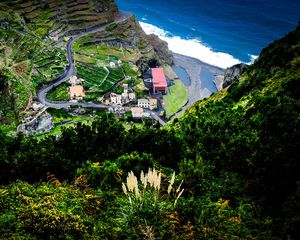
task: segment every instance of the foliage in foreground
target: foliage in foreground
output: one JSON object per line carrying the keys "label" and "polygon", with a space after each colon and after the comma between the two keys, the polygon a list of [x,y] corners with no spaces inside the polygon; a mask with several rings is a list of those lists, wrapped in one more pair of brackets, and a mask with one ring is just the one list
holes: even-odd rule
{"label": "foliage in foreground", "polygon": [[[121,123],[110,116],[102,116],[90,126],[79,124],[75,127],[62,130],[62,135],[58,138],[51,136],[38,140],[33,137],[18,136],[14,138],[8,137],[0,130],[0,183],[3,185],[0,190],[0,234],[6,238],[27,239],[58,239],[129,239],[273,239],[300,239],[300,217],[300,174],[300,116],[300,87],[299,83],[300,53],[300,25],[295,31],[266,48],[255,64],[235,83],[223,94],[215,95],[191,108],[182,118],[176,120],[167,127],[147,126],[141,129],[132,128],[127,131]],[[170,186],[179,186],[182,181],[183,192],[175,190],[175,197],[169,194]],[[146,178],[142,173],[140,183],[136,177],[141,171],[146,172],[150,168],[158,169],[149,171]],[[149,176],[154,177],[155,181],[148,181]]]}

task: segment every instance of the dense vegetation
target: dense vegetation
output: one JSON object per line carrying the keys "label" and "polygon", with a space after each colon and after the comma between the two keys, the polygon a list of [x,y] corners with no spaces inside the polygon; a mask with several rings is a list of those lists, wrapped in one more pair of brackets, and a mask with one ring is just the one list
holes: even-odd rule
{"label": "dense vegetation", "polygon": [[[12,139],[0,131],[0,182],[2,186],[0,190],[0,235],[6,238],[27,239],[67,239],[92,239],[244,239],[298,239],[300,235],[300,151],[300,116],[299,87],[300,51],[299,45],[300,33],[300,26],[295,31],[263,50],[260,57],[239,80],[227,89],[197,104],[188,110],[186,114],[164,128],[148,125],[141,129],[133,128],[126,130],[123,124],[110,115],[103,115],[89,126],[78,123],[76,127],[64,129],[60,137],[49,136],[41,140],[31,137],[18,136]],[[141,171],[146,172],[154,166],[157,170],[159,184],[147,182],[143,173],[139,184],[133,175],[140,176]],[[133,180],[137,187],[129,187]]]}
{"label": "dense vegetation", "polygon": [[[300,239],[300,115],[300,26],[295,31],[264,49],[260,57],[237,82],[233,83],[229,88],[190,108],[185,115],[163,128],[146,122],[145,127],[126,129],[123,124],[110,115],[101,114],[90,126],[81,124],[63,129],[60,137],[52,136],[43,137],[7,136],[5,128],[1,125],[0,134],[0,238],[7,239],[261,239]],[[0,123],[11,123],[19,119],[38,86],[47,83],[63,72],[66,61],[65,47],[67,39],[63,37],[72,31],[113,20],[117,11],[116,6],[112,0],[68,1],[53,1],[1,0],[0,5]],[[160,59],[168,58],[168,52],[154,52],[155,40],[150,41],[139,28],[133,17],[118,25],[112,24],[104,31],[87,36],[74,44],[77,74],[85,80],[90,90],[102,83],[101,88],[107,90],[127,75],[133,78],[125,81],[139,81],[137,72],[127,63],[107,73],[101,65],[109,55],[115,55],[124,62],[141,63],[156,59],[155,54],[160,54]],[[51,109],[55,123],[75,119],[66,112]],[[67,99],[65,88],[59,87],[51,93],[53,99]],[[163,50],[161,41],[155,51]],[[88,98],[99,98],[98,92]],[[143,95],[142,89],[137,95]]]}

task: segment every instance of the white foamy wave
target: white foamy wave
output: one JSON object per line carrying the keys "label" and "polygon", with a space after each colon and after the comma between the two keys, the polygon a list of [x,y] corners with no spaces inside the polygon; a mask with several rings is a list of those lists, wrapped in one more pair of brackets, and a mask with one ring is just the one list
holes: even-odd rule
{"label": "white foamy wave", "polygon": [[143,22],[139,22],[144,31],[148,34],[155,34],[160,38],[168,43],[169,49],[175,53],[177,53],[188,56],[196,58],[206,63],[222,68],[226,68],[241,62],[240,60],[236,59],[231,55],[226,53],[220,52],[214,52],[213,50],[196,39],[185,40],[177,36],[173,36],[168,32],[153,25]]}
{"label": "white foamy wave", "polygon": [[250,61],[246,64],[250,64],[249,65],[254,63],[255,61],[259,56],[255,55],[248,54],[249,58],[250,56]]}

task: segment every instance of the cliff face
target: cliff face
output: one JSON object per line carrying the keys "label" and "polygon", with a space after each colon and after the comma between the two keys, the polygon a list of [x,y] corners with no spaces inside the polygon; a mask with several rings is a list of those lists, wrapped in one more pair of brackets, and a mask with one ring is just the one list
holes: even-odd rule
{"label": "cliff face", "polygon": [[156,61],[161,64],[165,63],[171,65],[173,62],[173,54],[168,48],[168,43],[160,39],[155,35],[153,34],[149,35],[145,34],[145,33],[135,18],[133,17],[129,23],[132,24],[133,27],[136,31],[136,35],[138,38],[137,45],[139,48],[142,54],[147,61],[151,60],[151,55],[156,57],[152,60]]}
{"label": "cliff face", "polygon": [[146,35],[145,33],[133,15],[125,21],[117,25],[113,25],[105,31],[101,31],[94,35],[93,38],[86,42],[85,44],[105,43],[113,47],[119,47],[133,49],[137,52],[136,64],[137,62],[141,70],[146,69],[148,65],[163,64],[172,64],[173,60],[173,56],[172,52],[168,48],[167,42],[160,40],[156,35]]}
{"label": "cliff face", "polygon": [[229,68],[225,69],[224,75],[224,79],[222,87],[225,88],[228,86],[236,80],[238,80],[241,75],[247,70],[248,67],[249,66],[243,63],[239,63],[241,64],[237,64]]}

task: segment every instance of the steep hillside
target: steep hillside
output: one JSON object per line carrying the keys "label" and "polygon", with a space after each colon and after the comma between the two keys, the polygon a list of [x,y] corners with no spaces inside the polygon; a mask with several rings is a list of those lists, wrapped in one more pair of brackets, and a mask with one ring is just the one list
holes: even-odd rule
{"label": "steep hillside", "polygon": [[104,61],[94,55],[99,47],[105,46],[105,50],[101,52],[103,58],[111,52],[116,52],[120,55],[128,52],[125,60],[130,60],[142,68],[152,62],[171,63],[172,57],[165,43],[161,43],[158,39],[148,39],[146,35],[133,17],[119,24],[112,22],[124,16],[119,12],[114,1],[91,0],[61,1],[51,0],[35,1],[19,0],[11,1],[5,0],[0,2],[0,71],[1,81],[0,110],[0,123],[10,124],[20,119],[31,100],[36,94],[36,89],[42,85],[48,83],[64,72],[67,63],[66,54],[66,45],[70,35],[75,35],[92,27],[112,23],[110,27],[105,30],[87,37],[82,41],[78,41],[76,49],[81,59],[88,59],[84,46],[89,46],[89,62]]}
{"label": "steep hillside", "polygon": [[220,175],[224,170],[237,173],[245,180],[243,189],[259,203],[263,210],[263,214],[272,216],[274,233],[289,233],[298,239],[300,226],[299,215],[299,202],[300,140],[300,26],[295,30],[282,39],[276,41],[264,49],[254,64],[250,66],[242,76],[228,88],[197,104],[188,110],[186,114],[180,119],[176,120],[175,127],[180,134],[186,136],[186,144],[193,147],[189,148],[189,158],[194,158],[199,155],[206,161],[213,165],[215,174]]}
{"label": "steep hillside", "polygon": [[62,35],[71,30],[81,29],[113,21],[115,16],[118,12],[117,7],[113,0],[79,0],[71,1],[66,0],[62,1],[52,0],[32,1],[24,0],[17,0],[11,1],[5,0],[0,3],[1,10],[22,19],[28,30],[33,32],[41,37]]}
{"label": "steep hillside", "polygon": [[165,127],[147,125],[142,128],[133,127],[128,129],[111,115],[102,115],[89,125],[78,124],[73,128],[64,128],[60,137],[49,136],[43,139],[23,136],[9,137],[0,129],[0,219],[0,235],[8,239],[40,239],[55,238],[78,239],[247,239],[300,239],[300,217],[300,123],[299,76],[300,62],[299,39],[300,26],[294,31],[265,48],[256,63],[249,67],[243,75],[228,88],[194,105],[182,117]]}

